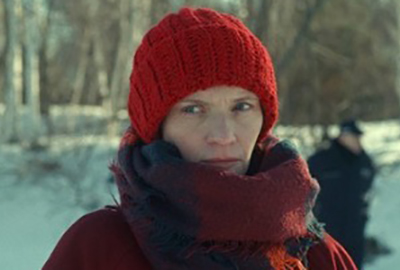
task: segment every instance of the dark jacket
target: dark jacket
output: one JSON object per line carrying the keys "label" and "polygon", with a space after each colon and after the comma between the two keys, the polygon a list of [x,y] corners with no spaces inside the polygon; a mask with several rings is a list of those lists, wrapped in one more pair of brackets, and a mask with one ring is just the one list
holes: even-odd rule
{"label": "dark jacket", "polygon": [[361,264],[362,256],[364,232],[367,219],[368,202],[366,198],[367,193],[371,187],[375,173],[375,171],[372,161],[365,151],[355,154],[342,145],[338,140],[333,140],[328,148],[319,151],[309,158],[308,162],[311,175],[317,179],[321,187],[321,191],[318,197],[315,212],[319,221],[326,224],[326,230],[346,248],[355,260],[358,266]]}
{"label": "dark jacket", "polygon": [[[125,221],[122,215],[118,210],[106,208],[87,215],[76,222],[63,236],[43,268],[43,270],[152,270],[151,266],[142,253],[129,226]],[[343,248],[330,236],[326,235],[323,242],[311,248],[308,255],[310,265],[309,270],[357,270],[349,256]]]}
{"label": "dark jacket", "polygon": [[371,186],[375,174],[375,170],[372,161],[364,150],[359,154],[355,154],[340,144],[337,140],[333,140],[329,148],[319,151],[309,158],[308,162],[311,174],[314,177],[319,181],[321,187],[321,191],[318,198],[318,205],[319,209],[316,210],[317,214],[321,221],[329,223],[351,222],[356,218],[360,218],[365,219],[368,203],[365,197]]}

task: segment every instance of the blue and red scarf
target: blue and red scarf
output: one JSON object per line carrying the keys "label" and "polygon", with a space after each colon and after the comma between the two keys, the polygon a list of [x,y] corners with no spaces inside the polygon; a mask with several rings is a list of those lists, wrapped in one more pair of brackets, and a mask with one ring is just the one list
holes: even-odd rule
{"label": "blue and red scarf", "polygon": [[310,177],[306,163],[289,143],[274,141],[267,143],[267,147],[258,146],[254,152],[251,167],[247,175],[239,175],[210,166],[184,161],[176,147],[162,140],[145,145],[131,138],[135,137],[128,131],[121,145],[116,162],[112,167],[120,193],[122,210],[143,252],[155,270],[177,270],[181,269],[200,270],[208,269],[217,270],[239,269],[244,270],[266,270],[307,269],[306,255],[309,248],[322,238],[322,228],[311,213],[319,188],[317,182]]}

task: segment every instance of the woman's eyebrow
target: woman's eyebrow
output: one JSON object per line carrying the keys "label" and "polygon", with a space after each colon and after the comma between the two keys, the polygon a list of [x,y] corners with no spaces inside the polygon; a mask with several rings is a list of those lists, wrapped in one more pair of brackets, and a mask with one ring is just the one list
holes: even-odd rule
{"label": "woman's eyebrow", "polygon": [[182,103],[199,103],[205,105],[209,104],[208,103],[208,102],[202,100],[196,99],[186,99],[179,102]]}
{"label": "woman's eyebrow", "polygon": [[241,97],[234,100],[235,102],[247,100],[258,101],[258,98],[257,97],[247,96],[243,96],[245,97]]}

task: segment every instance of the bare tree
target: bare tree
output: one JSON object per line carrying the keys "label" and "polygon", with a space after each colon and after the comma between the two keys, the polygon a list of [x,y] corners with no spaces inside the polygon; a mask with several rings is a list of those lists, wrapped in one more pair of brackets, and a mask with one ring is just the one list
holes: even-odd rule
{"label": "bare tree", "polygon": [[38,66],[37,41],[37,36],[35,35],[37,27],[36,26],[35,14],[38,14],[37,9],[37,2],[34,0],[22,0],[23,17],[22,15],[23,26],[23,87],[26,103],[26,115],[24,116],[26,123],[24,121],[24,129],[23,138],[29,145],[33,146],[38,145],[41,131],[40,106],[39,72]]}
{"label": "bare tree", "polygon": [[316,15],[327,1],[328,0],[316,0],[315,4],[309,7],[304,15],[304,19],[291,45],[280,60],[277,65],[277,76],[279,77],[285,70],[290,61],[294,58],[294,56],[299,49],[301,43],[307,36],[314,18]]}
{"label": "bare tree", "polygon": [[258,10],[258,13],[256,13],[256,22],[257,22],[254,27],[254,32],[260,39],[265,41],[266,39],[265,35],[268,33],[269,20],[269,16],[272,3],[272,0],[262,0],[260,4],[260,6]]}
{"label": "bare tree", "polygon": [[[398,53],[397,52],[396,63],[396,69],[397,74],[396,79],[396,92],[398,100],[399,106],[399,113],[400,111],[400,54]],[[398,1],[394,1],[395,5],[396,5],[397,23],[397,31],[396,35],[398,44],[397,45],[399,48],[400,44],[400,2]]]}
{"label": "bare tree", "polygon": [[5,21],[4,21],[6,33],[5,54],[5,78],[4,82],[5,96],[5,107],[6,105],[4,116],[3,125],[1,129],[2,135],[2,139],[7,142],[16,142],[19,138],[18,128],[19,118],[19,108],[20,106],[14,81],[15,71],[16,49],[18,45],[17,32],[17,24],[14,0],[3,0],[5,11]]}
{"label": "bare tree", "polygon": [[130,61],[126,61],[127,57],[132,51],[134,39],[133,40],[134,18],[134,1],[128,0],[121,0],[118,11],[120,19],[118,23],[119,29],[119,37],[115,47],[116,48],[115,59],[110,81],[110,96],[111,114],[109,120],[109,135],[116,135],[117,131],[116,125],[118,120],[117,116],[119,108],[119,97],[123,92],[123,83],[122,85],[123,78],[128,78],[127,74],[131,65]]}
{"label": "bare tree", "polygon": [[[80,51],[75,74],[75,79],[73,85],[73,91],[72,95],[71,104],[75,105],[79,104],[82,98],[84,90],[85,85],[85,81],[88,71],[89,55],[90,45],[94,43],[92,43],[94,29],[94,18],[100,4],[98,1],[94,2],[90,4],[86,1],[82,1],[81,4],[86,11],[85,12],[86,17],[84,21],[84,24],[79,32],[81,34],[79,46]],[[94,41],[98,43],[98,40]]]}
{"label": "bare tree", "polygon": [[53,12],[55,12],[54,8],[55,4],[55,0],[44,0],[43,2],[47,8],[45,9],[45,13],[39,18],[40,32],[40,37],[41,37],[38,51],[39,79],[39,87],[40,91],[39,95],[40,103],[40,112],[43,125],[47,135],[51,136],[52,130],[52,126],[50,112],[50,106],[51,104],[49,78],[48,74],[49,72],[49,56],[48,58],[49,45],[50,29],[52,21]]}

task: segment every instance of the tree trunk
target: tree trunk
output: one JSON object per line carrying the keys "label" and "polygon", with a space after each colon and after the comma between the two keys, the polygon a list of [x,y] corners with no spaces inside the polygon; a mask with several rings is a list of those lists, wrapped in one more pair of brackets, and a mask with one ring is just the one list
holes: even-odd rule
{"label": "tree trunk", "polygon": [[[398,52],[397,54],[397,66],[396,87],[396,91],[399,107],[400,105],[400,55]],[[400,46],[400,2],[396,0],[395,5],[396,3],[397,17],[397,38],[398,46]],[[399,110],[400,112],[400,107]]]}
{"label": "tree trunk", "polygon": [[100,29],[94,29],[93,32],[93,41],[92,39],[93,44],[94,60],[95,66],[97,70],[97,81],[99,89],[100,94],[103,98],[103,102],[108,103],[107,108],[108,107],[106,111],[111,112],[111,107],[110,100],[109,77],[106,66],[105,52],[102,45],[103,45],[104,40],[101,39],[100,32],[99,34]]}
{"label": "tree trunk", "polygon": [[302,42],[308,35],[312,23],[314,18],[322,8],[327,1],[328,0],[316,0],[315,4],[307,10],[306,14],[305,14],[303,22],[300,27],[290,47],[286,51],[280,60],[277,65],[276,72],[278,79],[285,72],[289,64],[294,58],[297,52],[300,48]]}
{"label": "tree trunk", "polygon": [[261,39],[264,43],[268,43],[267,42],[266,34],[268,33],[269,19],[270,10],[272,2],[271,0],[261,0],[261,5],[255,21],[254,30],[255,35]]}
{"label": "tree trunk", "polygon": [[91,29],[87,25],[83,33],[82,39],[80,40],[81,46],[80,55],[75,77],[73,85],[73,92],[71,102],[74,106],[79,104],[82,98],[87,70],[89,58],[90,42],[91,37],[90,36]]}
{"label": "tree trunk", "polygon": [[[127,58],[132,50],[133,46],[133,35],[134,27],[133,23],[134,15],[134,5],[133,1],[121,1],[120,10],[121,18],[119,22],[119,40],[117,46],[117,54],[116,52],[114,67],[112,71],[110,84],[111,104],[111,121],[117,121],[117,116],[119,108],[119,98],[123,92],[123,85],[126,87],[129,84],[123,84],[122,83],[123,78],[128,78],[129,74],[127,67],[130,69],[131,65],[131,61],[126,61]],[[126,16],[122,16],[125,11]]]}
{"label": "tree trunk", "polygon": [[[151,0],[150,3],[150,11],[149,9],[150,15],[150,26],[154,25],[170,10],[171,4],[169,0],[165,0],[161,1],[157,0]],[[186,5],[193,5],[193,1],[194,3],[195,1],[186,0],[185,6]]]}
{"label": "tree trunk", "polygon": [[39,81],[40,95],[39,93],[40,101],[40,112],[43,118],[44,117],[49,117],[50,115],[50,106],[51,102],[49,89],[48,68],[49,65],[47,57],[47,54],[48,46],[46,41],[45,44],[42,45],[39,50]]}
{"label": "tree trunk", "polygon": [[24,139],[31,145],[37,145],[41,134],[40,103],[39,95],[40,91],[39,87],[38,60],[35,39],[35,23],[34,12],[36,5],[34,0],[22,0],[23,8],[23,25],[24,29],[23,49],[23,90],[25,95],[27,108],[23,123],[25,132],[23,134]]}
{"label": "tree trunk", "polygon": [[245,19],[244,20],[245,23],[253,32],[255,28],[254,26],[255,24],[255,19],[254,19],[256,15],[255,14],[255,0],[245,0],[244,3],[242,3],[247,11],[247,15]]}
{"label": "tree trunk", "polygon": [[5,9],[5,23],[4,21],[6,35],[5,50],[5,78],[4,82],[5,96],[5,110],[3,122],[1,130],[2,140],[6,142],[17,142],[19,138],[18,128],[19,108],[18,96],[14,81],[15,71],[16,48],[18,44],[17,41],[17,25],[14,0],[3,0]]}
{"label": "tree trunk", "polygon": [[55,0],[48,0],[48,8],[47,13],[45,17],[41,23],[41,43],[39,49],[38,55],[39,67],[39,87],[40,91],[39,95],[40,103],[40,113],[43,124],[43,128],[45,129],[45,134],[50,138],[53,132],[52,127],[50,111],[51,99],[49,80],[48,72],[49,66],[48,52],[49,46],[49,27],[51,23],[51,15],[54,9]]}

